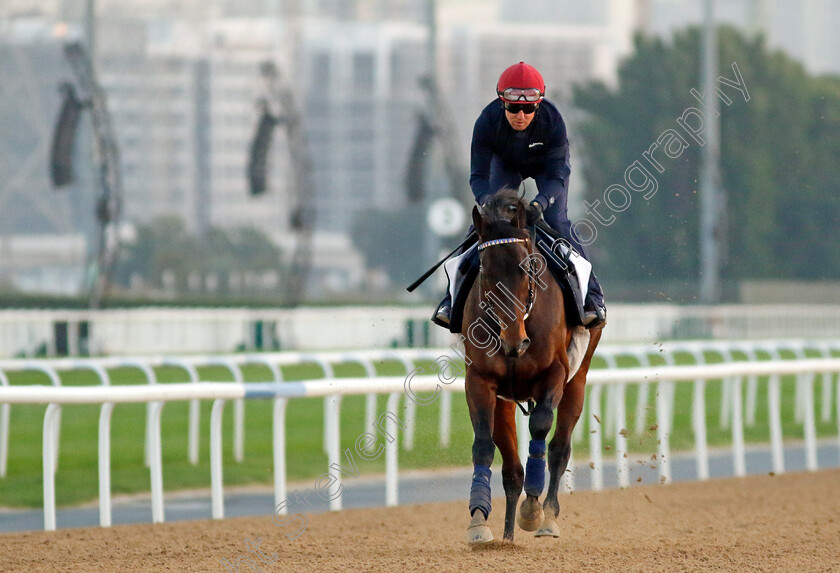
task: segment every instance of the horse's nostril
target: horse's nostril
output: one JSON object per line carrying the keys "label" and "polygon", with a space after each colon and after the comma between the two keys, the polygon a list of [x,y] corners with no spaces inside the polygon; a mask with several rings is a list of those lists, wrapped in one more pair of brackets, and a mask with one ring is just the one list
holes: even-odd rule
{"label": "horse's nostril", "polygon": [[529,348],[530,344],[530,339],[525,337],[519,346],[518,351],[518,355],[520,356],[525,353],[525,351]]}

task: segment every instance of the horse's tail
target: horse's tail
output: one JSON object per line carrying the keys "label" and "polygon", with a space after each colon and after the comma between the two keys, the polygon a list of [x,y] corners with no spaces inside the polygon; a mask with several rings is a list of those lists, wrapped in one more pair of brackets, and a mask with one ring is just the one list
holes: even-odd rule
{"label": "horse's tail", "polygon": [[590,337],[590,332],[584,326],[577,326],[572,328],[571,340],[567,352],[569,367],[569,372],[566,383],[568,383],[577,372],[582,363],[589,345]]}

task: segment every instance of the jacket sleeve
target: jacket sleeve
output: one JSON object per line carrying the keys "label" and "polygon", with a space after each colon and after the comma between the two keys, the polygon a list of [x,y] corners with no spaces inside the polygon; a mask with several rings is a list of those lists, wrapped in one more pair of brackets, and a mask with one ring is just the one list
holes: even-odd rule
{"label": "jacket sleeve", "polygon": [[562,211],[566,211],[569,174],[570,176],[569,143],[567,138],[566,127],[561,117],[557,123],[547,143],[546,161],[545,172],[547,176],[535,199],[546,209],[552,204],[559,203]]}
{"label": "jacket sleeve", "polygon": [[490,171],[493,152],[492,146],[493,142],[493,131],[491,123],[486,112],[482,112],[474,126],[471,148],[471,165],[470,186],[476,201],[480,206],[491,196],[490,181]]}

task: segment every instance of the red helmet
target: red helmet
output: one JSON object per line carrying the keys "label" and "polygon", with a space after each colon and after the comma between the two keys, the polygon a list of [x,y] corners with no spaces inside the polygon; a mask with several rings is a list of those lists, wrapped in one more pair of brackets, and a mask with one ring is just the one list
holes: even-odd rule
{"label": "red helmet", "polygon": [[502,100],[513,103],[534,103],[542,100],[545,93],[545,84],[542,76],[536,68],[523,62],[519,62],[504,70],[497,83],[497,93]]}

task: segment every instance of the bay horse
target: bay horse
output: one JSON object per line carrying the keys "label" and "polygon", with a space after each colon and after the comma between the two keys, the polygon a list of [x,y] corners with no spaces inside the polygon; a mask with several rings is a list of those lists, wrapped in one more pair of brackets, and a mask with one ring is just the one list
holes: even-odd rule
{"label": "bay horse", "polygon": [[[493,535],[486,521],[491,511],[490,468],[497,446],[502,456],[502,478],[506,500],[504,540],[513,541],[517,505],[524,485],[526,495],[516,522],[525,531],[537,531],[536,536],[559,537],[560,531],[556,519],[559,513],[558,487],[570,457],[572,431],[582,412],[586,379],[592,357],[601,336],[602,326],[588,330],[568,323],[561,289],[549,272],[542,276],[539,270],[547,268],[530,235],[526,219],[526,207],[514,190],[502,190],[494,195],[483,209],[474,206],[472,217],[479,239],[480,272],[467,299],[464,314],[466,376],[465,381],[466,397],[474,433],[472,456],[474,468],[469,505],[471,521],[467,531],[467,542],[471,547],[492,541]],[[524,472],[518,454],[515,414],[517,403],[531,404],[529,456]],[[538,501],[545,484],[546,449],[550,476],[547,493],[543,505]],[[546,438],[552,427],[555,409],[557,413],[557,426],[547,449]]]}

